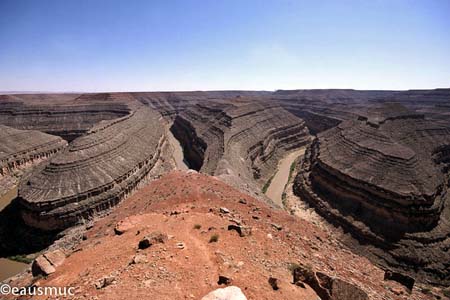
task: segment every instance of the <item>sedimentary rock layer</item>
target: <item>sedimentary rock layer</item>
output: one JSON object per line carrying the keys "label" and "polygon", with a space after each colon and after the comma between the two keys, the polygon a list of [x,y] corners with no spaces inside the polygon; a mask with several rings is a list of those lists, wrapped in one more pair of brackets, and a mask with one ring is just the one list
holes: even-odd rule
{"label": "sedimentary rock layer", "polygon": [[0,123],[9,126],[19,129],[30,130],[37,130],[62,137],[69,142],[82,135],[87,132],[90,128],[100,121],[113,119],[127,115],[130,111],[125,103],[118,101],[114,101],[114,97],[110,94],[86,94],[82,95],[60,95],[60,97],[53,95],[42,99],[43,95],[28,95],[0,96]]}
{"label": "sedimentary rock layer", "polygon": [[19,130],[6,126],[0,125],[0,177],[10,175],[16,170],[26,165],[40,160],[45,159],[64,148],[68,144],[64,140],[58,137],[47,134],[37,131],[23,130]]}
{"label": "sedimentary rock layer", "polygon": [[339,122],[345,120],[351,120],[360,115],[365,115],[368,107],[375,107],[383,103],[399,103],[410,109],[424,114],[431,119],[437,120],[447,126],[450,126],[450,107],[448,103],[450,99],[450,89],[420,90],[398,91],[368,91],[344,89],[332,89],[330,90],[283,90],[277,91],[267,97],[276,102],[292,113],[304,119],[311,133],[315,134],[335,126]]}
{"label": "sedimentary rock layer", "polygon": [[141,104],[130,104],[131,113],[120,118],[99,123],[89,130],[85,135],[74,140],[65,151],[53,158],[42,169],[37,170],[22,183],[19,190],[19,199],[24,208],[22,214],[26,223],[32,226],[48,230],[63,228],[73,224],[83,218],[88,218],[95,214],[115,205],[133,190],[148,174],[158,161],[165,139],[163,127],[159,123],[160,114]]}
{"label": "sedimentary rock layer", "polygon": [[426,119],[421,115],[393,105],[379,109],[371,110],[366,117],[361,117],[352,121],[345,121],[334,128],[319,134],[309,148],[302,163],[301,172],[297,175],[294,187],[296,194],[311,204],[324,216],[332,222],[342,226],[360,240],[370,243],[378,248],[372,249],[375,256],[381,256],[388,264],[408,270],[421,278],[441,282],[449,282],[449,267],[450,255],[448,251],[450,239],[449,208],[449,191],[450,129]]}
{"label": "sedimentary rock layer", "polygon": [[250,98],[245,99],[240,97],[231,99],[198,104],[183,111],[175,117],[172,131],[184,147],[185,156],[193,168],[205,173],[231,178],[235,182],[240,182],[251,185],[256,182],[259,188],[267,181],[276,169],[279,158],[288,151],[299,147],[309,142],[309,134],[304,122],[276,104],[260,103]]}

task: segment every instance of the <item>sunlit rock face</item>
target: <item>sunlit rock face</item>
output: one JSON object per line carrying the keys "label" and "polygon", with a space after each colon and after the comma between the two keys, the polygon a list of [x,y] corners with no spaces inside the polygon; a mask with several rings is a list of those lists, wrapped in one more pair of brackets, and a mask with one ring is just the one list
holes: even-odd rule
{"label": "sunlit rock face", "polygon": [[50,94],[28,95],[4,95],[0,96],[0,123],[9,126],[19,129],[32,130],[36,130],[59,136],[70,142],[71,141],[84,134],[93,126],[99,122],[105,120],[109,120],[125,116],[129,113],[129,109],[125,102],[117,101],[118,96],[106,93],[99,94]]}
{"label": "sunlit rock face", "polygon": [[450,259],[445,243],[450,232],[448,200],[450,151],[450,129],[398,105],[388,105],[381,108],[369,110],[368,114],[355,120],[345,121],[337,126],[318,135],[307,151],[301,167],[301,172],[297,175],[294,188],[297,195],[308,202],[330,221],[343,227],[361,240],[386,250],[380,253],[389,264],[418,269],[423,276],[441,280],[448,277],[448,267],[444,262]]}
{"label": "sunlit rock face", "polygon": [[58,137],[43,133],[38,131],[24,130],[19,130],[6,126],[0,125],[0,176],[5,176],[11,174],[16,169],[27,164],[31,164],[36,161],[47,158],[53,154],[64,148],[67,144],[64,140]]}
{"label": "sunlit rock face", "polygon": [[123,117],[97,123],[84,135],[76,139],[61,153],[51,159],[49,163],[36,170],[27,178],[23,181],[19,189],[19,200],[23,207],[22,216],[26,223],[32,226],[48,230],[64,228],[74,224],[84,218],[89,218],[117,204],[137,187],[139,183],[145,180],[149,173],[158,163],[161,157],[162,148],[166,142],[163,127],[159,122],[160,114],[146,106],[130,98],[128,104],[129,114]]}

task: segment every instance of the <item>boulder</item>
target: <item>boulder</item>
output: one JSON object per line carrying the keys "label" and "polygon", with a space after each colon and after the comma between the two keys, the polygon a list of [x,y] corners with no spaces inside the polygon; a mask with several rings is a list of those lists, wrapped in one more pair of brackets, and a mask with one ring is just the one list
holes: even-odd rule
{"label": "boulder", "polygon": [[240,288],[239,288],[235,286],[228,286],[230,287],[216,289],[205,296],[200,300],[247,300],[246,296],[243,293]]}
{"label": "boulder", "polygon": [[293,283],[299,286],[304,286],[304,283],[308,284],[322,300],[369,300],[367,293],[362,290],[358,287],[354,285],[337,278],[333,277],[321,272],[316,272],[310,267],[300,265],[293,270]]}
{"label": "boulder", "polygon": [[64,262],[65,258],[65,254],[61,250],[57,249],[57,250],[47,252],[39,256],[33,261],[32,266],[32,272],[33,276],[42,275],[47,276],[56,271],[56,268],[60,266]]}
{"label": "boulder", "polygon": [[56,270],[46,258],[42,255],[40,255],[33,261],[32,266],[32,272],[33,276],[43,275],[46,276],[50,275],[50,274],[55,272]]}
{"label": "boulder", "polygon": [[62,251],[58,249],[57,250],[45,253],[44,255],[47,260],[55,267],[61,266],[66,257],[66,256],[63,251]]}

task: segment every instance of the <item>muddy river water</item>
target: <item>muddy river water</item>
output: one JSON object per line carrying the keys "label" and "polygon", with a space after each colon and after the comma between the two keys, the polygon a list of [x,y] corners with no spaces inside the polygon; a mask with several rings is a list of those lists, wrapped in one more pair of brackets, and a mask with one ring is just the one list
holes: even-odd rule
{"label": "muddy river water", "polygon": [[[6,258],[0,258],[0,282],[8,278],[25,270],[28,265],[24,263],[13,261]],[[15,187],[4,195],[0,197],[0,211],[4,209],[13,199],[17,197],[17,187]]]}
{"label": "muddy river water", "polygon": [[279,162],[277,171],[271,181],[270,185],[266,191],[266,195],[276,203],[282,207],[283,206],[282,201],[282,196],[284,189],[289,177],[290,168],[291,164],[295,161],[296,158],[304,154],[306,148],[302,148],[290,153],[286,156]]}

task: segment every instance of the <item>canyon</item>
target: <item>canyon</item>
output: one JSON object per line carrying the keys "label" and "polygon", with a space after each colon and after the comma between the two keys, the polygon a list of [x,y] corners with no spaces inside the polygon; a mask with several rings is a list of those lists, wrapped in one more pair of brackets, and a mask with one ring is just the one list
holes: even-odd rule
{"label": "canyon", "polygon": [[[264,207],[265,215],[281,215],[275,227],[292,229],[307,225],[290,222],[289,210],[283,201],[284,193],[291,193],[296,202],[309,206],[322,218],[320,228],[329,234],[314,247],[329,249],[330,233],[335,234],[332,252],[351,251],[359,258],[368,257],[366,264],[414,278],[417,284],[435,287],[449,285],[450,211],[448,201],[450,158],[450,89],[431,90],[384,91],[326,90],[154,92],[74,94],[17,94],[0,96],[0,128],[1,196],[18,188],[18,196],[2,212],[9,221],[18,218],[21,230],[0,232],[30,232],[53,236],[48,244],[40,246],[39,251],[59,245],[58,239],[66,241],[63,248],[70,255],[85,236],[93,243],[100,239],[89,234],[92,222],[108,222],[92,231],[100,235],[117,220],[109,215],[131,216],[141,211],[163,221],[166,212],[154,210],[161,205],[167,211],[180,211],[182,202],[196,207],[196,196],[189,193],[198,189],[200,183],[209,189],[202,192],[203,209],[197,217],[220,226],[226,226],[207,213],[206,206],[230,208],[234,200],[217,199],[213,194],[230,193],[235,197]],[[370,292],[383,286],[379,280],[376,288],[365,281],[345,272],[344,281],[357,281],[372,299],[382,299]],[[1,245],[2,253],[21,254],[13,245],[5,240]],[[78,235],[78,242],[67,242],[73,230],[86,230],[85,234]],[[416,288],[410,299],[426,299],[427,295],[418,296]],[[320,256],[313,264],[319,269],[325,258]],[[300,292],[285,287],[289,298]],[[305,251],[305,245],[297,241],[291,245]],[[164,187],[168,183],[177,192],[178,197]],[[194,180],[181,190],[176,185]],[[290,254],[271,254],[275,260]],[[49,285],[60,273],[49,275]],[[265,240],[257,235],[253,246]],[[234,209],[241,214],[248,214],[237,205]],[[176,169],[181,170],[177,175],[165,176]],[[268,218],[260,215],[251,222]],[[152,206],[153,197],[160,204]],[[142,223],[150,224],[151,216]],[[226,249],[234,248],[231,244],[225,244]],[[311,223],[311,231],[319,225]],[[390,298],[407,296],[403,293]],[[252,289],[248,294],[257,295]]]}

